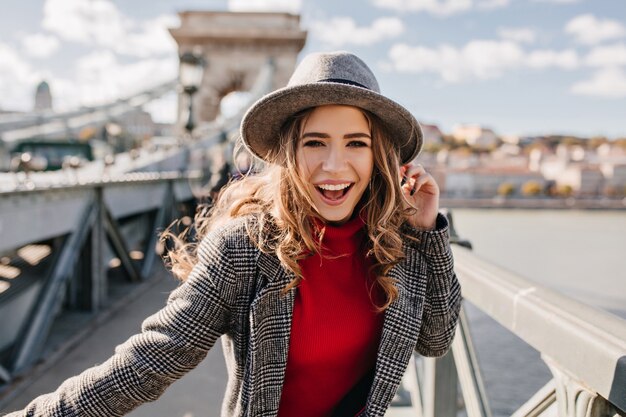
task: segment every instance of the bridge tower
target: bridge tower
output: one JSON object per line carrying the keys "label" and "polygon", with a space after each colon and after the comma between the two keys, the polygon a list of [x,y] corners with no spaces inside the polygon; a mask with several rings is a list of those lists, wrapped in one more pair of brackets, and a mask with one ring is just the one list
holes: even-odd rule
{"label": "bridge tower", "polygon": [[[307,32],[300,28],[300,16],[286,13],[195,11],[179,12],[181,26],[169,30],[179,46],[179,56],[188,51],[200,55],[205,59],[205,65],[203,79],[198,91],[193,97],[194,118],[200,123],[214,120],[219,114],[220,100],[232,91],[250,91],[259,71],[271,58],[275,67],[272,83],[272,89],[279,88],[287,84],[289,78],[295,67],[298,54],[305,44]],[[185,118],[187,97],[181,93],[178,99],[178,126],[182,125]]]}
{"label": "bridge tower", "polygon": [[45,81],[41,81],[36,88],[34,109],[35,111],[50,110],[52,109],[52,97],[49,84]]}

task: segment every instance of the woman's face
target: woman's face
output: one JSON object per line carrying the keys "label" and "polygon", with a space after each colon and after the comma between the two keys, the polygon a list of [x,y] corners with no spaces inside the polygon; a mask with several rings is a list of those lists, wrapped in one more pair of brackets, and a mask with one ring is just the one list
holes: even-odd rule
{"label": "woman's face", "polygon": [[373,159],[371,132],[368,121],[360,109],[354,107],[339,105],[327,105],[318,107],[311,113],[305,123],[297,146],[296,157],[298,173],[305,184],[317,211],[327,222],[342,223],[350,219],[356,206],[367,188],[372,174],[374,164]]}

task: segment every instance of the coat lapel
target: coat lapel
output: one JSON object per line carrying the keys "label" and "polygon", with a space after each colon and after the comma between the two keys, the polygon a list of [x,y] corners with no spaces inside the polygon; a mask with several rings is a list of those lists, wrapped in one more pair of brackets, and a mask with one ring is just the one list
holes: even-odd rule
{"label": "coat lapel", "polygon": [[261,252],[258,261],[260,280],[251,308],[250,318],[251,332],[250,341],[251,345],[250,382],[251,392],[249,412],[250,416],[275,416],[278,411],[287,361],[289,346],[295,290],[291,290],[283,295],[283,289],[294,278],[293,274],[287,272],[280,264],[279,260],[275,257]]}
{"label": "coat lapel", "polygon": [[406,271],[398,265],[390,271],[389,276],[397,280],[398,298],[386,309],[381,339],[377,355],[375,375],[369,395],[365,415],[370,416],[383,416],[394,396],[399,386],[417,342],[419,334],[423,302],[422,298],[417,296],[406,279],[416,279],[416,277],[407,277]]}

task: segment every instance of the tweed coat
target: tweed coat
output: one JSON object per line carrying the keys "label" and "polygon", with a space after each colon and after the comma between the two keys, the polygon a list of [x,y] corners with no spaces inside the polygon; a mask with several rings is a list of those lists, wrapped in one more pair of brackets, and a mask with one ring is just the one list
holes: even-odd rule
{"label": "tweed coat", "polygon": [[[144,321],[141,332],[117,347],[113,356],[105,362],[67,380],[53,393],[38,397],[23,410],[8,416],[121,416],[144,402],[156,400],[168,386],[198,364],[221,335],[229,378],[222,408],[222,417],[277,416],[286,366],[295,289],[283,296],[282,291],[293,276],[285,270],[275,256],[260,251],[251,241],[246,230],[245,219],[237,219],[207,235],[198,247],[199,260],[186,282],[172,292],[165,307]],[[441,356],[449,349],[458,318],[461,299],[460,288],[454,273],[446,219],[439,214],[435,231],[418,231],[405,224],[403,232],[418,238],[419,243],[405,238],[404,247],[406,258],[392,269],[389,275],[397,280],[398,297],[385,312],[382,334],[377,355],[374,378],[362,416],[383,416],[397,389],[414,349],[425,356]]]}

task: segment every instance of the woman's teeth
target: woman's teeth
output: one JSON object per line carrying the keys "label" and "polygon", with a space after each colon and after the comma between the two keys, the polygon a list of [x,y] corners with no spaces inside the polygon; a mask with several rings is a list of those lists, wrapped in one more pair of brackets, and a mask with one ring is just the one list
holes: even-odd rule
{"label": "woman's teeth", "polygon": [[344,184],[322,184],[318,185],[318,187],[324,190],[329,190],[333,191],[340,190],[350,187],[350,183],[346,183]]}
{"label": "woman's teeth", "polygon": [[333,200],[337,200],[343,197],[352,184],[353,183],[347,183],[343,184],[321,184],[317,186],[321,193],[328,199]]}

